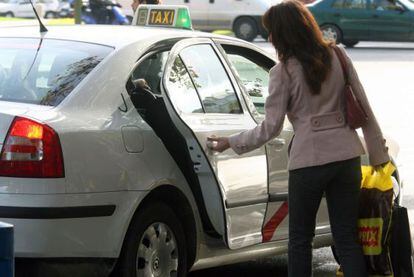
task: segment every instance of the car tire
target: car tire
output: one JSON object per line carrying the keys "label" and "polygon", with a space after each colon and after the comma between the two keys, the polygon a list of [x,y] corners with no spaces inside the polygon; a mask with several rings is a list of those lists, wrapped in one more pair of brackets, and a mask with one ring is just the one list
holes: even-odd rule
{"label": "car tire", "polygon": [[343,40],[342,42],[347,48],[351,48],[355,46],[355,45],[359,43],[359,41],[355,40]]}
{"label": "car tire", "polygon": [[233,33],[234,31],[236,37],[250,42],[254,40],[257,36],[259,31],[257,25],[256,21],[252,18],[248,17],[243,17],[238,19],[237,19],[235,23],[234,22]]}
{"label": "car tire", "polygon": [[56,17],[54,12],[49,12],[51,11],[45,13],[44,18],[49,19],[55,18]]}
{"label": "car tire", "polygon": [[134,218],[130,226],[125,239],[119,263],[117,266],[117,276],[128,277],[172,276],[183,277],[187,276],[187,255],[186,242],[182,225],[178,218],[171,208],[167,205],[160,202],[149,205],[143,207]]}
{"label": "car tire", "polygon": [[16,16],[12,13],[14,12],[7,12],[5,15],[5,17],[10,18],[12,18]]}
{"label": "car tire", "polygon": [[342,41],[342,33],[340,29],[336,26],[331,24],[324,24],[326,25],[322,25],[320,29],[321,29],[324,39],[328,40],[333,41],[337,44],[341,43]]}

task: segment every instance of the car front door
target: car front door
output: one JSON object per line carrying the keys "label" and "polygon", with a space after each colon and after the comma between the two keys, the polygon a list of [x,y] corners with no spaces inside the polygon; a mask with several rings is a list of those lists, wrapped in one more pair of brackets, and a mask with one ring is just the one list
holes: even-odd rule
{"label": "car front door", "polygon": [[412,31],[413,25],[413,18],[403,5],[397,2],[388,0],[371,0],[370,5],[370,9],[372,13],[372,20],[369,25],[371,32],[371,37],[373,40],[388,41],[405,41],[409,40]]}
{"label": "car front door", "polygon": [[194,170],[199,179],[204,200],[210,219],[217,232],[223,235],[227,244],[230,249],[236,249],[262,242],[262,227],[265,217],[268,198],[267,173],[267,164],[265,148],[261,147],[249,153],[239,156],[230,149],[221,153],[210,151],[206,145],[207,137],[212,135],[227,136],[253,128],[256,124],[248,112],[243,102],[239,100],[240,92],[234,85],[235,81],[215,44],[209,39],[186,39],[177,43],[171,51],[166,66],[163,82],[163,91],[170,117],[186,141],[194,166]]}
{"label": "car front door", "polygon": [[[287,168],[288,164],[288,158],[289,144],[293,137],[294,132],[290,123],[286,118],[281,134],[266,144],[266,148],[268,160],[269,201],[266,213],[265,223],[262,230],[263,236],[263,242],[288,239],[288,172]],[[231,67],[238,80],[247,102],[251,103],[250,108],[251,114],[258,125],[264,118],[264,104],[268,94],[269,70],[276,63],[273,59],[258,49],[254,49],[242,44],[223,40],[216,40],[222,48]],[[323,199],[317,218],[317,234],[329,232],[329,221],[327,211],[326,203]]]}

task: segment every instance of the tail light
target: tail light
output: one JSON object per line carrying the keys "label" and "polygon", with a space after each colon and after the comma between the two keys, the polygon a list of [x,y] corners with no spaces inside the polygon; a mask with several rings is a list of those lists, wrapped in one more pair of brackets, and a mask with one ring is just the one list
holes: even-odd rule
{"label": "tail light", "polygon": [[9,177],[51,178],[59,178],[64,177],[64,168],[62,151],[59,138],[56,132],[50,127],[44,124],[39,123],[32,120],[20,117],[15,117],[7,135],[2,150],[0,158],[0,176]]}

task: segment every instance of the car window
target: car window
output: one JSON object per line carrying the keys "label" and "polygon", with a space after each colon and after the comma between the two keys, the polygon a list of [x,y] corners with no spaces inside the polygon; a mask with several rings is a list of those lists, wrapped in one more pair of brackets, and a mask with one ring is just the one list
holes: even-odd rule
{"label": "car window", "polygon": [[32,103],[36,104],[56,106],[66,97],[67,97],[78,84],[114,49],[106,46],[70,41],[51,40],[46,39],[40,44],[38,39],[0,38],[0,101],[8,101]]}
{"label": "car window", "polygon": [[246,91],[255,105],[256,109],[259,113],[264,114],[264,106],[265,100],[268,95],[268,89],[269,77],[268,70],[259,65],[252,61],[242,56],[235,54],[229,54],[228,57],[238,74],[243,84]]}
{"label": "car window", "polygon": [[332,7],[335,8],[339,9],[344,8],[344,6],[345,0],[336,0],[332,3]]}
{"label": "car window", "polygon": [[242,113],[241,107],[231,82],[221,62],[211,45],[206,44],[204,45],[197,45],[186,48],[180,53],[180,56],[190,74],[193,83],[202,101],[205,113]]}
{"label": "car window", "polygon": [[391,2],[393,1],[385,0],[374,0],[371,5],[372,5],[372,8],[378,11],[397,11],[401,9],[401,5],[400,7],[395,3]]}
{"label": "car window", "polygon": [[366,4],[367,4],[366,0],[346,0],[344,4],[344,8],[351,9],[366,9]]}
{"label": "car window", "polygon": [[275,62],[269,58],[254,50],[238,46],[222,44],[222,47],[226,53],[229,61],[242,85],[244,90],[250,98],[259,114],[264,114],[264,107],[265,101],[268,95],[269,73],[270,68],[274,66]]}
{"label": "car window", "polygon": [[180,112],[187,113],[202,113],[204,112],[199,98],[196,90],[188,72],[180,57],[177,57],[174,62],[171,72],[168,78],[167,86],[171,100],[173,104]]}
{"label": "car window", "polygon": [[155,53],[147,58],[138,65],[134,70],[131,77],[133,81],[139,79],[144,79],[154,94],[161,94],[160,86],[164,68],[168,57],[169,51],[165,51],[163,52]]}

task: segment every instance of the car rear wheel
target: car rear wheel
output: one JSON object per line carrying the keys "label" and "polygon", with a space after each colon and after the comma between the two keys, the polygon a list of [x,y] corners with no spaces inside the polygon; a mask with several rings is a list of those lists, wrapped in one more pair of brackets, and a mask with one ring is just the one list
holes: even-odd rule
{"label": "car rear wheel", "polygon": [[324,38],[327,40],[333,41],[337,44],[341,42],[342,40],[342,34],[338,27],[334,26],[336,25],[327,24],[320,27]]}
{"label": "car rear wheel", "polygon": [[359,41],[355,40],[345,40],[342,42],[346,47],[350,48],[354,47],[358,42],[359,44]]}
{"label": "car rear wheel", "polygon": [[11,18],[15,17],[13,13],[12,12],[8,12],[4,15],[6,16],[4,17]]}
{"label": "car rear wheel", "polygon": [[257,37],[258,33],[258,28],[256,23],[254,19],[252,18],[247,17],[243,17],[236,20],[238,21],[235,22],[233,30],[237,38],[239,38],[248,41],[252,41]]}
{"label": "car rear wheel", "polygon": [[48,13],[47,11],[44,17],[47,19],[50,19],[55,18],[55,14],[56,13],[52,12],[49,11]]}
{"label": "car rear wheel", "polygon": [[185,277],[187,272],[187,264],[186,245],[183,228],[179,220],[170,207],[162,203],[154,203],[143,208],[133,220],[126,236],[120,262],[119,261],[118,269],[122,277]]}

